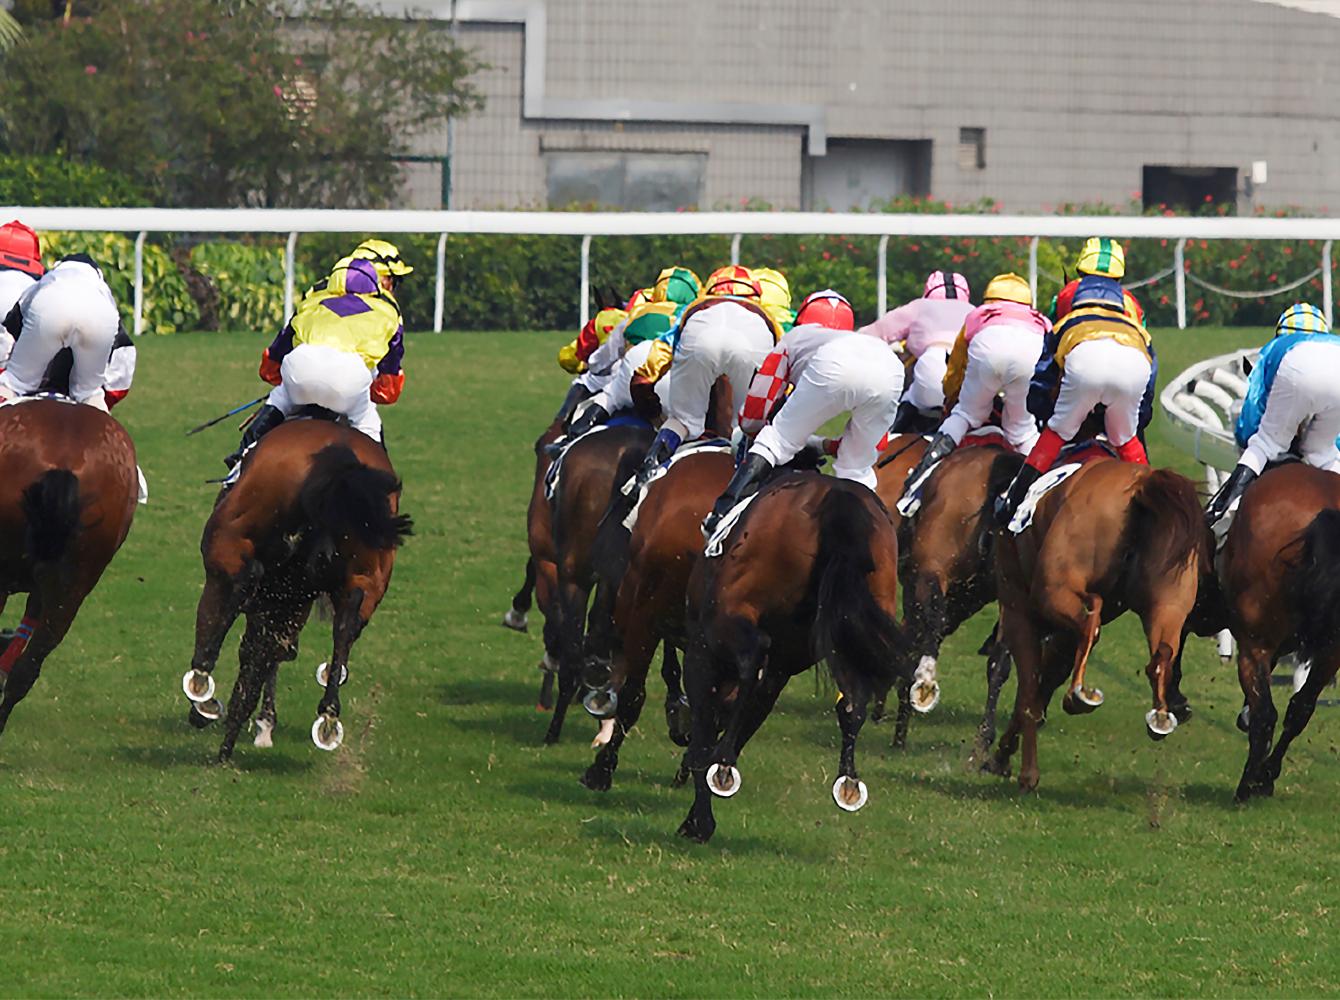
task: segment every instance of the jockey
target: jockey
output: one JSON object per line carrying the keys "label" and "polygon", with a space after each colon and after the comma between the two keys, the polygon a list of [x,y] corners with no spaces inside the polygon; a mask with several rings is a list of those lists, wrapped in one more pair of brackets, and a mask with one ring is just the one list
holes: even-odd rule
{"label": "jockey", "polygon": [[926,281],[923,296],[889,312],[859,332],[876,335],[890,344],[905,342],[907,351],[915,358],[911,382],[899,407],[891,431],[899,433],[916,429],[925,414],[935,413],[933,426],[938,423],[944,401],[942,385],[950,349],[973,306],[969,299],[970,291],[967,279],[961,274],[945,271],[932,271]]}
{"label": "jockey", "polygon": [[666,418],[636,477],[644,485],[661,465],[670,458],[684,440],[697,438],[704,432],[713,384],[724,374],[737,394],[748,384],[759,364],[775,345],[780,333],[774,320],[761,305],[761,286],[747,268],[731,264],[712,273],[704,285],[703,294],[683,312],[673,338],[672,363],[655,371],[650,360],[634,377],[633,395],[642,410],[646,394],[656,390],[656,384],[670,373],[671,383],[664,395]]}
{"label": "jockey", "polygon": [[[39,238],[33,230],[15,219],[0,227],[0,321],[6,318],[21,294],[43,275]],[[0,327],[0,366],[4,365],[13,346],[13,336]]]}
{"label": "jockey", "polygon": [[1001,427],[1008,444],[1018,453],[1028,454],[1038,438],[1036,423],[1027,406],[1029,383],[1052,324],[1032,307],[1032,296],[1028,282],[1017,274],[1007,273],[995,276],[984,291],[984,303],[969,314],[952,350],[944,383],[946,407],[952,409],[929,444],[919,464],[907,475],[907,483],[914,483],[928,467],[946,457],[962,440],[967,432],[988,423],[997,393],[1004,393]]}
{"label": "jockey", "polygon": [[[4,372],[0,372],[0,401],[44,390],[64,388],[71,399],[105,410],[127,393],[134,368],[133,350],[123,332],[117,306],[97,264],[84,253],[62,257],[41,279],[25,288],[3,322],[15,342]],[[130,353],[128,372],[124,353],[120,365],[119,389],[113,397],[108,392],[109,362],[121,338]],[[68,349],[68,369],[62,352]]]}
{"label": "jockey", "polygon": [[[1076,262],[1076,270],[1078,277],[1068,282],[1053,299],[1049,311],[1049,317],[1055,324],[1070,311],[1079,282],[1084,276],[1093,275],[1119,280],[1125,276],[1125,258],[1123,245],[1114,239],[1103,237],[1091,237],[1085,243]],[[1137,322],[1144,323],[1144,317],[1142,307],[1130,292],[1122,289],[1128,315]]]}
{"label": "jockey", "polygon": [[336,264],[330,276],[306,295],[292,318],[262,355],[259,376],[276,387],[246,429],[238,450],[224,460],[232,468],[245,450],[302,406],[318,406],[347,418],[353,427],[385,445],[381,421],[374,403],[394,404],[403,390],[403,326],[399,307],[392,293],[400,275],[383,254],[379,257],[357,256],[367,243]]}
{"label": "jockey", "polygon": [[1283,458],[1297,437],[1305,464],[1340,473],[1340,454],[1337,450],[1337,436],[1340,432],[1340,384],[1335,377],[1340,368],[1340,337],[1330,332],[1325,316],[1315,306],[1299,303],[1286,308],[1277,321],[1274,338],[1262,349],[1249,378],[1248,390],[1235,427],[1236,443],[1245,449],[1231,474],[1209,503],[1206,514],[1211,525],[1221,518],[1269,462]]}
{"label": "jockey", "polygon": [[[615,307],[605,307],[598,310],[574,339],[559,350],[557,359],[560,367],[571,374],[580,375],[588,370],[588,359],[595,350],[607,341],[614,328],[627,319],[629,311],[633,307],[631,300],[627,308]],[[643,301],[649,300],[651,289],[639,289],[634,298],[647,294]]]}
{"label": "jockey", "polygon": [[[852,413],[838,444],[833,472],[839,478],[853,480],[874,491],[877,482],[872,468],[897,406],[904,374],[902,365],[890,349],[878,339],[854,332],[854,314],[848,300],[830,289],[808,295],[797,314],[796,325],[778,341],[755,375],[744,403],[739,426],[754,442],[702,526],[703,534],[709,537],[720,521],[738,502],[757,490],[770,473],[796,456],[824,423],[843,412]],[[794,387],[789,396],[782,395],[788,386]]]}
{"label": "jockey", "polygon": [[[1087,416],[1099,405],[1103,404],[1106,437],[1121,460],[1149,464],[1138,433],[1147,421],[1146,409],[1156,375],[1156,358],[1148,331],[1128,314],[1123,291],[1114,278],[1090,275],[1080,280],[1071,308],[1046,339],[1030,391],[1030,409],[1047,423],[996,512],[999,523],[1007,523],[1033,483],[1051,468],[1063,446],[1075,437]],[[1039,408],[1039,383],[1045,383],[1054,371],[1059,382],[1059,391],[1049,416]]]}

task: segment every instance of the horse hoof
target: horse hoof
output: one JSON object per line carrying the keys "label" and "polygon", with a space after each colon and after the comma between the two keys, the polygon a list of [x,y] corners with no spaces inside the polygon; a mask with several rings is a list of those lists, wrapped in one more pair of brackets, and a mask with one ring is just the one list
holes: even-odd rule
{"label": "horse hoof", "polygon": [[865,782],[857,778],[845,776],[839,776],[832,787],[832,795],[837,806],[841,809],[848,812],[855,812],[861,809],[868,801],[868,790]]}
{"label": "horse hoof", "polygon": [[1148,734],[1154,741],[1160,741],[1173,733],[1179,724],[1176,716],[1170,712],[1151,709],[1145,716]]}
{"label": "horse hoof", "polygon": [[216,687],[212,674],[202,671],[193,669],[187,671],[182,677],[182,689],[187,698],[194,703],[204,703],[214,698]]}
{"label": "horse hoof", "polygon": [[[329,666],[327,662],[321,662],[316,669],[316,681],[320,687],[324,688],[328,685],[329,670]],[[342,665],[339,683],[341,687],[347,682],[348,676],[348,670],[347,665]]]}
{"label": "horse hoof", "polygon": [[920,714],[927,714],[931,712],[938,706],[941,696],[941,690],[937,680],[929,679],[919,679],[911,685],[910,696],[913,709]]}
{"label": "horse hoof", "polygon": [[678,835],[701,844],[706,844],[711,838],[714,831],[704,829],[691,818],[685,820],[677,830]]}
{"label": "horse hoof", "polygon": [[1236,718],[1236,726],[1242,733],[1250,733],[1250,718],[1249,707],[1244,705]]}
{"label": "horse hoof", "polygon": [[203,729],[219,719],[222,713],[222,706],[216,699],[205,702],[191,704],[188,717],[190,723],[194,728]]}
{"label": "horse hoof", "polygon": [[605,688],[597,688],[588,692],[583,699],[583,705],[586,711],[595,718],[602,719],[611,718],[617,710],[618,704],[618,698],[615,691]]}
{"label": "horse hoof", "polygon": [[614,731],[614,720],[612,717],[603,719],[595,737],[592,740],[591,748],[597,750],[606,745],[611,741]]}
{"label": "horse hoof", "polygon": [[732,797],[739,792],[741,781],[741,776],[737,768],[732,765],[722,765],[714,763],[706,771],[706,782],[712,794],[724,798]]}
{"label": "horse hoof", "polygon": [[1009,778],[1011,773],[1009,764],[1007,760],[1003,760],[994,754],[985,758],[980,765],[980,771],[985,774],[988,774],[1003,778]]}
{"label": "horse hoof", "polygon": [[603,792],[609,791],[612,785],[612,774],[608,768],[593,764],[582,776],[579,780],[580,784],[592,791]]}
{"label": "horse hoof", "polygon": [[1103,692],[1099,689],[1079,687],[1069,690],[1063,700],[1063,708],[1068,714],[1075,715],[1087,714],[1095,710],[1103,704],[1104,700]]}
{"label": "horse hoof", "polygon": [[273,748],[273,735],[274,723],[267,719],[257,719],[255,726],[256,731],[254,739],[254,745],[259,748]]}
{"label": "horse hoof", "polygon": [[510,608],[501,620],[501,626],[523,633],[528,632],[528,615],[524,612],[518,612],[516,608]]}
{"label": "horse hoof", "polygon": [[315,746],[324,751],[333,751],[341,745],[344,735],[344,731],[341,721],[336,717],[322,713],[314,722],[311,729],[311,737]]}
{"label": "horse hoof", "polygon": [[680,697],[666,700],[665,713],[669,738],[676,745],[680,747],[687,747],[689,743],[691,724],[691,712],[687,699],[681,695]]}

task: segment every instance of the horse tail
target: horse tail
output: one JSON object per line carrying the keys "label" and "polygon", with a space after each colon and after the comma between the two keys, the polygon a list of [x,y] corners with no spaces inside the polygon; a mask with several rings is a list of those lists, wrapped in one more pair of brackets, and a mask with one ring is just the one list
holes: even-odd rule
{"label": "horse tail", "polygon": [[29,559],[34,564],[55,562],[63,556],[80,527],[81,505],[78,478],[68,469],[51,469],[23,490],[21,503],[27,524],[25,546]]}
{"label": "horse tail", "polygon": [[1177,571],[1194,557],[1209,559],[1210,536],[1195,486],[1189,479],[1169,469],[1156,469],[1142,479],[1133,494],[1130,527],[1130,549],[1144,561],[1144,568],[1151,578],[1168,575]]}
{"label": "horse tail", "polygon": [[876,568],[870,545],[877,528],[870,504],[849,489],[831,488],[819,504],[817,566],[820,574],[817,586],[816,643],[820,650],[833,650],[844,656],[850,669],[863,673],[874,683],[885,687],[894,679],[899,662],[900,629],[895,619],[878,604],[870,590],[869,576]]}
{"label": "horse tail", "polygon": [[1301,553],[1292,581],[1292,598],[1298,610],[1300,622],[1298,633],[1301,658],[1313,660],[1340,644],[1340,525],[1340,509],[1327,509],[1320,512],[1303,532]]}
{"label": "horse tail", "polygon": [[310,471],[299,492],[298,505],[312,526],[315,556],[328,558],[334,555],[340,538],[354,538],[368,547],[383,550],[397,547],[412,531],[412,521],[409,515],[392,513],[390,495],[400,492],[401,484],[393,473],[363,464],[348,445],[331,444],[316,454]]}

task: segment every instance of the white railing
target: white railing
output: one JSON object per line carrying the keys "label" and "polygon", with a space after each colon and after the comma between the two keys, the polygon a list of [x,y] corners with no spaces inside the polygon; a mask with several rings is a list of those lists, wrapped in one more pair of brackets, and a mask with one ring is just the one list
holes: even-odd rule
{"label": "white railing", "polygon": [[1218,489],[1222,479],[1220,471],[1230,471],[1237,463],[1240,451],[1236,444],[1233,429],[1247,389],[1247,377],[1259,349],[1251,348],[1207,359],[1178,374],[1163,389],[1159,399],[1166,415],[1165,431],[1174,445],[1189,453],[1204,466],[1207,486],[1212,493]]}
{"label": "white railing", "polygon": [[887,310],[887,247],[889,237],[1031,237],[1028,278],[1036,295],[1038,239],[1045,237],[1080,238],[1098,234],[1121,238],[1160,238],[1174,241],[1173,264],[1179,328],[1186,325],[1186,277],[1183,252],[1187,239],[1319,240],[1323,243],[1319,265],[1323,288],[1323,309],[1329,319],[1332,303],[1330,257],[1332,240],[1340,239],[1340,219],[1330,218],[960,215],[774,212],[636,213],[108,208],[33,208],[0,206],[0,216],[21,219],[36,229],[136,233],[134,324],[136,335],[143,331],[143,237],[152,232],[242,233],[287,233],[285,307],[291,313],[294,294],[294,261],[297,238],[301,233],[440,233],[436,260],[434,329],[440,332],[444,313],[446,244],[451,233],[561,235],[582,237],[579,266],[582,324],[588,319],[590,245],[593,237],[633,235],[731,235],[731,261],[738,263],[742,235],[842,235],[879,237],[877,267],[877,311]]}

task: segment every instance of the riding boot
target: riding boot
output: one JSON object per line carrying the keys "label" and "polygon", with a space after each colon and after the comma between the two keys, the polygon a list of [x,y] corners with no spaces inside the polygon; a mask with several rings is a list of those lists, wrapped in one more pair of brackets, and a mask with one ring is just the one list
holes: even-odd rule
{"label": "riding boot", "polygon": [[284,422],[285,416],[278,408],[265,403],[257,412],[244,431],[238,449],[223,460],[230,470],[237,465],[246,449],[270,431]]}
{"label": "riding boot", "polygon": [[1246,489],[1257,476],[1256,472],[1246,465],[1238,464],[1208,504],[1205,513],[1207,524],[1212,526],[1224,516],[1235,501],[1244,493]]}
{"label": "riding boot", "polygon": [[557,456],[572,442],[609,418],[610,414],[598,404],[592,403],[578,416],[565,426],[562,439],[546,445],[544,449],[545,453],[552,458]]}
{"label": "riding boot", "polygon": [[1031,487],[1043,473],[1033,465],[1024,464],[1012,482],[1005,497],[997,500],[994,513],[996,524],[1006,528]]}
{"label": "riding boot", "polygon": [[554,419],[565,424],[569,421],[574,410],[582,401],[592,396],[594,393],[579,381],[573,381],[570,386],[563,402],[556,414]]}
{"label": "riding boot", "polygon": [[750,451],[743,463],[737,468],[731,480],[724,491],[715,502],[712,510],[702,522],[702,531],[705,538],[710,537],[724,516],[730,512],[739,502],[757,491],[775,467],[762,455]]}
{"label": "riding boot", "polygon": [[956,448],[956,443],[951,436],[943,432],[937,432],[930,442],[924,454],[917,464],[908,474],[905,480],[905,488],[909,487],[919,479],[932,465],[948,456]]}
{"label": "riding boot", "polygon": [[920,410],[916,405],[907,400],[903,400],[898,406],[894,420],[889,430],[890,435],[913,432],[920,417]]}
{"label": "riding boot", "polygon": [[648,483],[659,467],[671,458],[682,442],[678,433],[662,427],[654,440],[642,465],[637,472],[637,478],[639,489]]}

